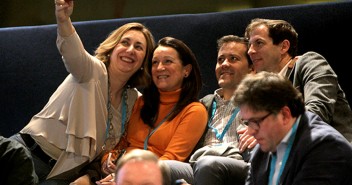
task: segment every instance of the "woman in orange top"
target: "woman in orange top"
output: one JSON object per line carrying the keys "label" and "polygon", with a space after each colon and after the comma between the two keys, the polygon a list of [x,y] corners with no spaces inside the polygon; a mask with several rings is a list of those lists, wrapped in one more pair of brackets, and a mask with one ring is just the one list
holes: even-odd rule
{"label": "woman in orange top", "polygon": [[[152,76],[152,82],[143,91],[143,96],[136,100],[127,129],[127,140],[129,144],[126,151],[128,152],[136,148],[149,150],[158,155],[161,160],[171,160],[186,161],[202,135],[206,127],[207,121],[207,112],[204,106],[198,101],[198,97],[202,84],[199,66],[193,52],[182,41],[170,37],[166,37],[159,40],[158,44],[153,53],[153,56],[148,65],[148,70]],[[115,164],[106,162],[107,157],[103,157],[102,172],[109,173],[116,171]]]}

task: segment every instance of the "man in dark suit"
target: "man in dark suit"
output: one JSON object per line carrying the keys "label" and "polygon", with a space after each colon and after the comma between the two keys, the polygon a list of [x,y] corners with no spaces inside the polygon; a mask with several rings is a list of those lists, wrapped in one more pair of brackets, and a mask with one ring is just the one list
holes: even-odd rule
{"label": "man in dark suit", "polygon": [[291,82],[280,75],[275,73],[265,72],[260,72],[255,75],[248,75],[239,85],[233,98],[234,104],[240,107],[240,112],[243,121],[248,127],[248,134],[254,136],[258,143],[253,152],[250,160],[251,164],[249,174],[245,185],[273,185],[280,184],[284,185],[303,184],[325,184],[342,185],[351,184],[352,180],[351,172],[352,170],[352,145],[335,129],[325,122],[317,115],[305,110],[302,94],[292,86]]}
{"label": "man in dark suit", "polygon": [[318,53],[310,51],[301,55],[297,55],[298,41],[298,34],[290,23],[284,20],[260,19],[253,19],[246,29],[245,33],[245,37],[249,39],[249,46],[248,53],[253,63],[255,72],[266,71],[277,73],[290,79],[292,83],[303,95],[307,110],[317,114],[325,121],[345,136],[350,143],[352,143],[352,111],[344,92],[338,83],[338,79],[336,74],[324,57]]}

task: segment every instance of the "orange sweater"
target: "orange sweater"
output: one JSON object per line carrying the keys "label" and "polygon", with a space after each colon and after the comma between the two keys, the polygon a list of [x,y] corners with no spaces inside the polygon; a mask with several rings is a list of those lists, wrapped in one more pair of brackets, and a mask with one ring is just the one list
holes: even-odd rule
{"label": "orange sweater", "polygon": [[[163,160],[172,160],[185,161],[189,156],[202,135],[206,127],[208,118],[208,114],[204,105],[198,102],[193,102],[187,106],[172,120],[163,122],[150,137],[148,141],[148,149],[157,155]],[[135,103],[128,125],[127,131],[127,140],[130,144],[126,152],[128,152],[134,149],[144,149],[144,142],[150,131],[149,126],[144,123],[140,117],[140,111],[144,102],[140,96]],[[181,89],[171,92],[160,92],[160,98],[161,102],[159,110],[159,116],[156,122],[157,126],[174,107],[178,100],[180,95]],[[107,158],[107,152],[102,159],[102,164]]]}
{"label": "orange sweater", "polygon": [[[148,149],[160,157],[160,159],[167,160],[172,160],[185,161],[189,156],[202,135],[206,127],[208,116],[206,109],[200,102],[193,102],[187,106],[172,120],[163,122],[150,137],[148,141]],[[140,110],[143,104],[141,96],[136,102],[128,126],[127,140],[131,145],[127,148],[127,152],[133,149],[144,149],[144,142],[150,132],[150,128],[144,123],[140,117]],[[161,102],[159,110],[159,116],[156,122],[157,126],[173,108],[179,99],[181,89],[178,90],[173,92],[160,92],[160,98]]]}

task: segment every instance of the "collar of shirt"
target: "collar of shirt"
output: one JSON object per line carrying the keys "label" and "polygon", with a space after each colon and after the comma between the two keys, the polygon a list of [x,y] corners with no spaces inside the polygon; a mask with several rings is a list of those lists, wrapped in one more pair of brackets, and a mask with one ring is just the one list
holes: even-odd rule
{"label": "collar of shirt", "polygon": [[[289,140],[291,136],[293,131],[292,126],[291,129],[289,131],[281,141],[277,148],[276,152],[277,158],[275,166],[275,172],[273,178],[273,184],[275,184],[279,177],[278,177],[282,163],[283,158],[285,153],[288,146]],[[297,126],[298,127],[301,115],[296,119],[295,123]],[[273,155],[273,153],[270,154]]]}
{"label": "collar of shirt", "polygon": [[288,69],[289,63],[290,65],[291,59],[281,70],[278,74],[282,76],[286,76],[285,75]]}

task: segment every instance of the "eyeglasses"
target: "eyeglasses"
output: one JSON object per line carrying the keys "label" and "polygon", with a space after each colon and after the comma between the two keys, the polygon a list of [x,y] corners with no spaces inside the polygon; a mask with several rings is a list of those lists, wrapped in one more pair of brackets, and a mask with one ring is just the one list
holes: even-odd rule
{"label": "eyeglasses", "polygon": [[261,124],[266,118],[272,114],[272,112],[270,112],[264,116],[260,118],[256,118],[247,120],[242,120],[243,124],[245,124],[245,125],[250,127],[255,130],[259,130],[260,126],[260,122]]}

